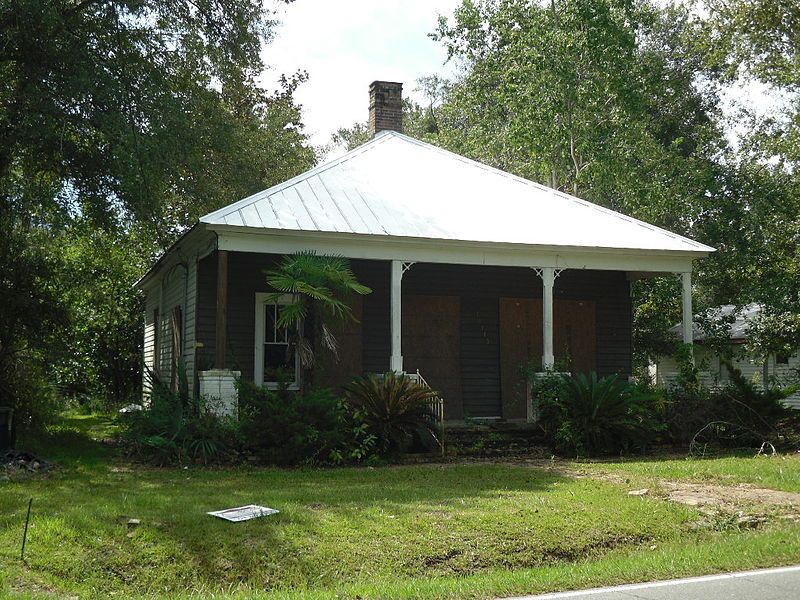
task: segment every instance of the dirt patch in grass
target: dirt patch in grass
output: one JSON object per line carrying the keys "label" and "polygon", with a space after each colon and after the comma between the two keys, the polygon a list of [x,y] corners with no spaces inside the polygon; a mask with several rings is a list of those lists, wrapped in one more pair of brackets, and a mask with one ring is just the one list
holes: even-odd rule
{"label": "dirt patch in grass", "polygon": [[554,475],[578,479],[590,479],[609,482],[624,487],[629,495],[663,500],[693,507],[704,516],[696,525],[717,528],[727,524],[742,528],[755,527],[771,520],[800,522],[800,493],[765,488],[746,483],[728,484],[705,482],[701,483],[678,479],[636,477],[622,472],[608,472],[601,470],[587,470],[567,460],[529,458],[495,461],[478,460],[473,462],[491,462],[497,464],[523,465],[542,470]]}
{"label": "dirt patch in grass", "polygon": [[800,493],[795,493],[756,487],[749,484],[740,484],[732,486],[714,484],[668,481],[661,480],[658,485],[667,493],[666,498],[671,501],[700,508],[713,508],[734,509],[744,506],[758,506],[776,509],[782,508],[800,511]]}

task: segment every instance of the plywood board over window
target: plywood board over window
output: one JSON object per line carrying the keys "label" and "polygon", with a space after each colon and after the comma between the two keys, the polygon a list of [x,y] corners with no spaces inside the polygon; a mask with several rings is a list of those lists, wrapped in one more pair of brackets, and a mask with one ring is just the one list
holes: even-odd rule
{"label": "plywood board over window", "polygon": [[460,298],[455,296],[404,295],[402,302],[402,347],[405,371],[414,372],[418,369],[427,382],[442,395],[445,403],[445,419],[459,419],[463,417],[460,363]]}
{"label": "plywood board over window", "polygon": [[[540,369],[543,349],[542,300],[526,298],[500,298],[501,381],[502,385],[503,413],[504,418],[525,418],[527,414],[526,383],[522,371],[524,365],[531,364],[536,369]],[[555,299],[554,304],[554,351],[557,364],[568,360],[572,373],[589,372],[596,368],[596,310],[595,301]]]}

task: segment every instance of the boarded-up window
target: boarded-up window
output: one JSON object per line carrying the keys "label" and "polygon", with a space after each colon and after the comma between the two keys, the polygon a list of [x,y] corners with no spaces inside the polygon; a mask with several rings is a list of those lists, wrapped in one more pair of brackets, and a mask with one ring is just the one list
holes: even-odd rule
{"label": "boarded-up window", "polygon": [[153,363],[152,367],[154,376],[158,375],[160,371],[160,340],[161,336],[160,335],[161,325],[159,319],[160,317],[158,307],[153,312],[153,357]]}
{"label": "boarded-up window", "polygon": [[171,387],[173,391],[177,391],[179,387],[179,370],[180,360],[182,356],[182,311],[181,306],[176,306],[172,311],[170,327],[172,335],[171,346]]}

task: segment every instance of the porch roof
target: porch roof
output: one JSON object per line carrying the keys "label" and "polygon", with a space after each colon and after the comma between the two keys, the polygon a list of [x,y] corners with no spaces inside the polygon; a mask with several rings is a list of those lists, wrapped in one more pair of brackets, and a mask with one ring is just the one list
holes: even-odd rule
{"label": "porch roof", "polygon": [[384,131],[372,140],[337,159],[325,163],[294,178],[211,213],[199,219],[210,229],[296,233],[329,234],[386,239],[459,242],[548,247],[681,256],[699,258],[715,249],[619,213],[460,156],[393,131]]}

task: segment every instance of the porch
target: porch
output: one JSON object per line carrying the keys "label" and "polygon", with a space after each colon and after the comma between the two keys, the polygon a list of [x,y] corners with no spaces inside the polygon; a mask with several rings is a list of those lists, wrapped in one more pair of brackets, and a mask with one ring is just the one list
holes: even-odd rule
{"label": "porch", "polygon": [[[536,268],[386,260],[352,259],[351,264],[358,280],[374,290],[370,295],[353,298],[353,310],[359,322],[344,323],[336,333],[341,345],[339,360],[321,353],[314,374],[314,386],[338,387],[364,372],[417,371],[445,398],[444,415],[449,422],[477,419],[525,421],[529,416],[523,367],[539,368],[566,365],[574,372],[630,375],[632,322],[629,273],[621,270]],[[218,369],[241,372],[243,378],[264,382],[265,339],[259,329],[264,327],[268,291],[264,271],[276,265],[281,254],[217,250],[199,260],[197,275],[196,372]]]}

